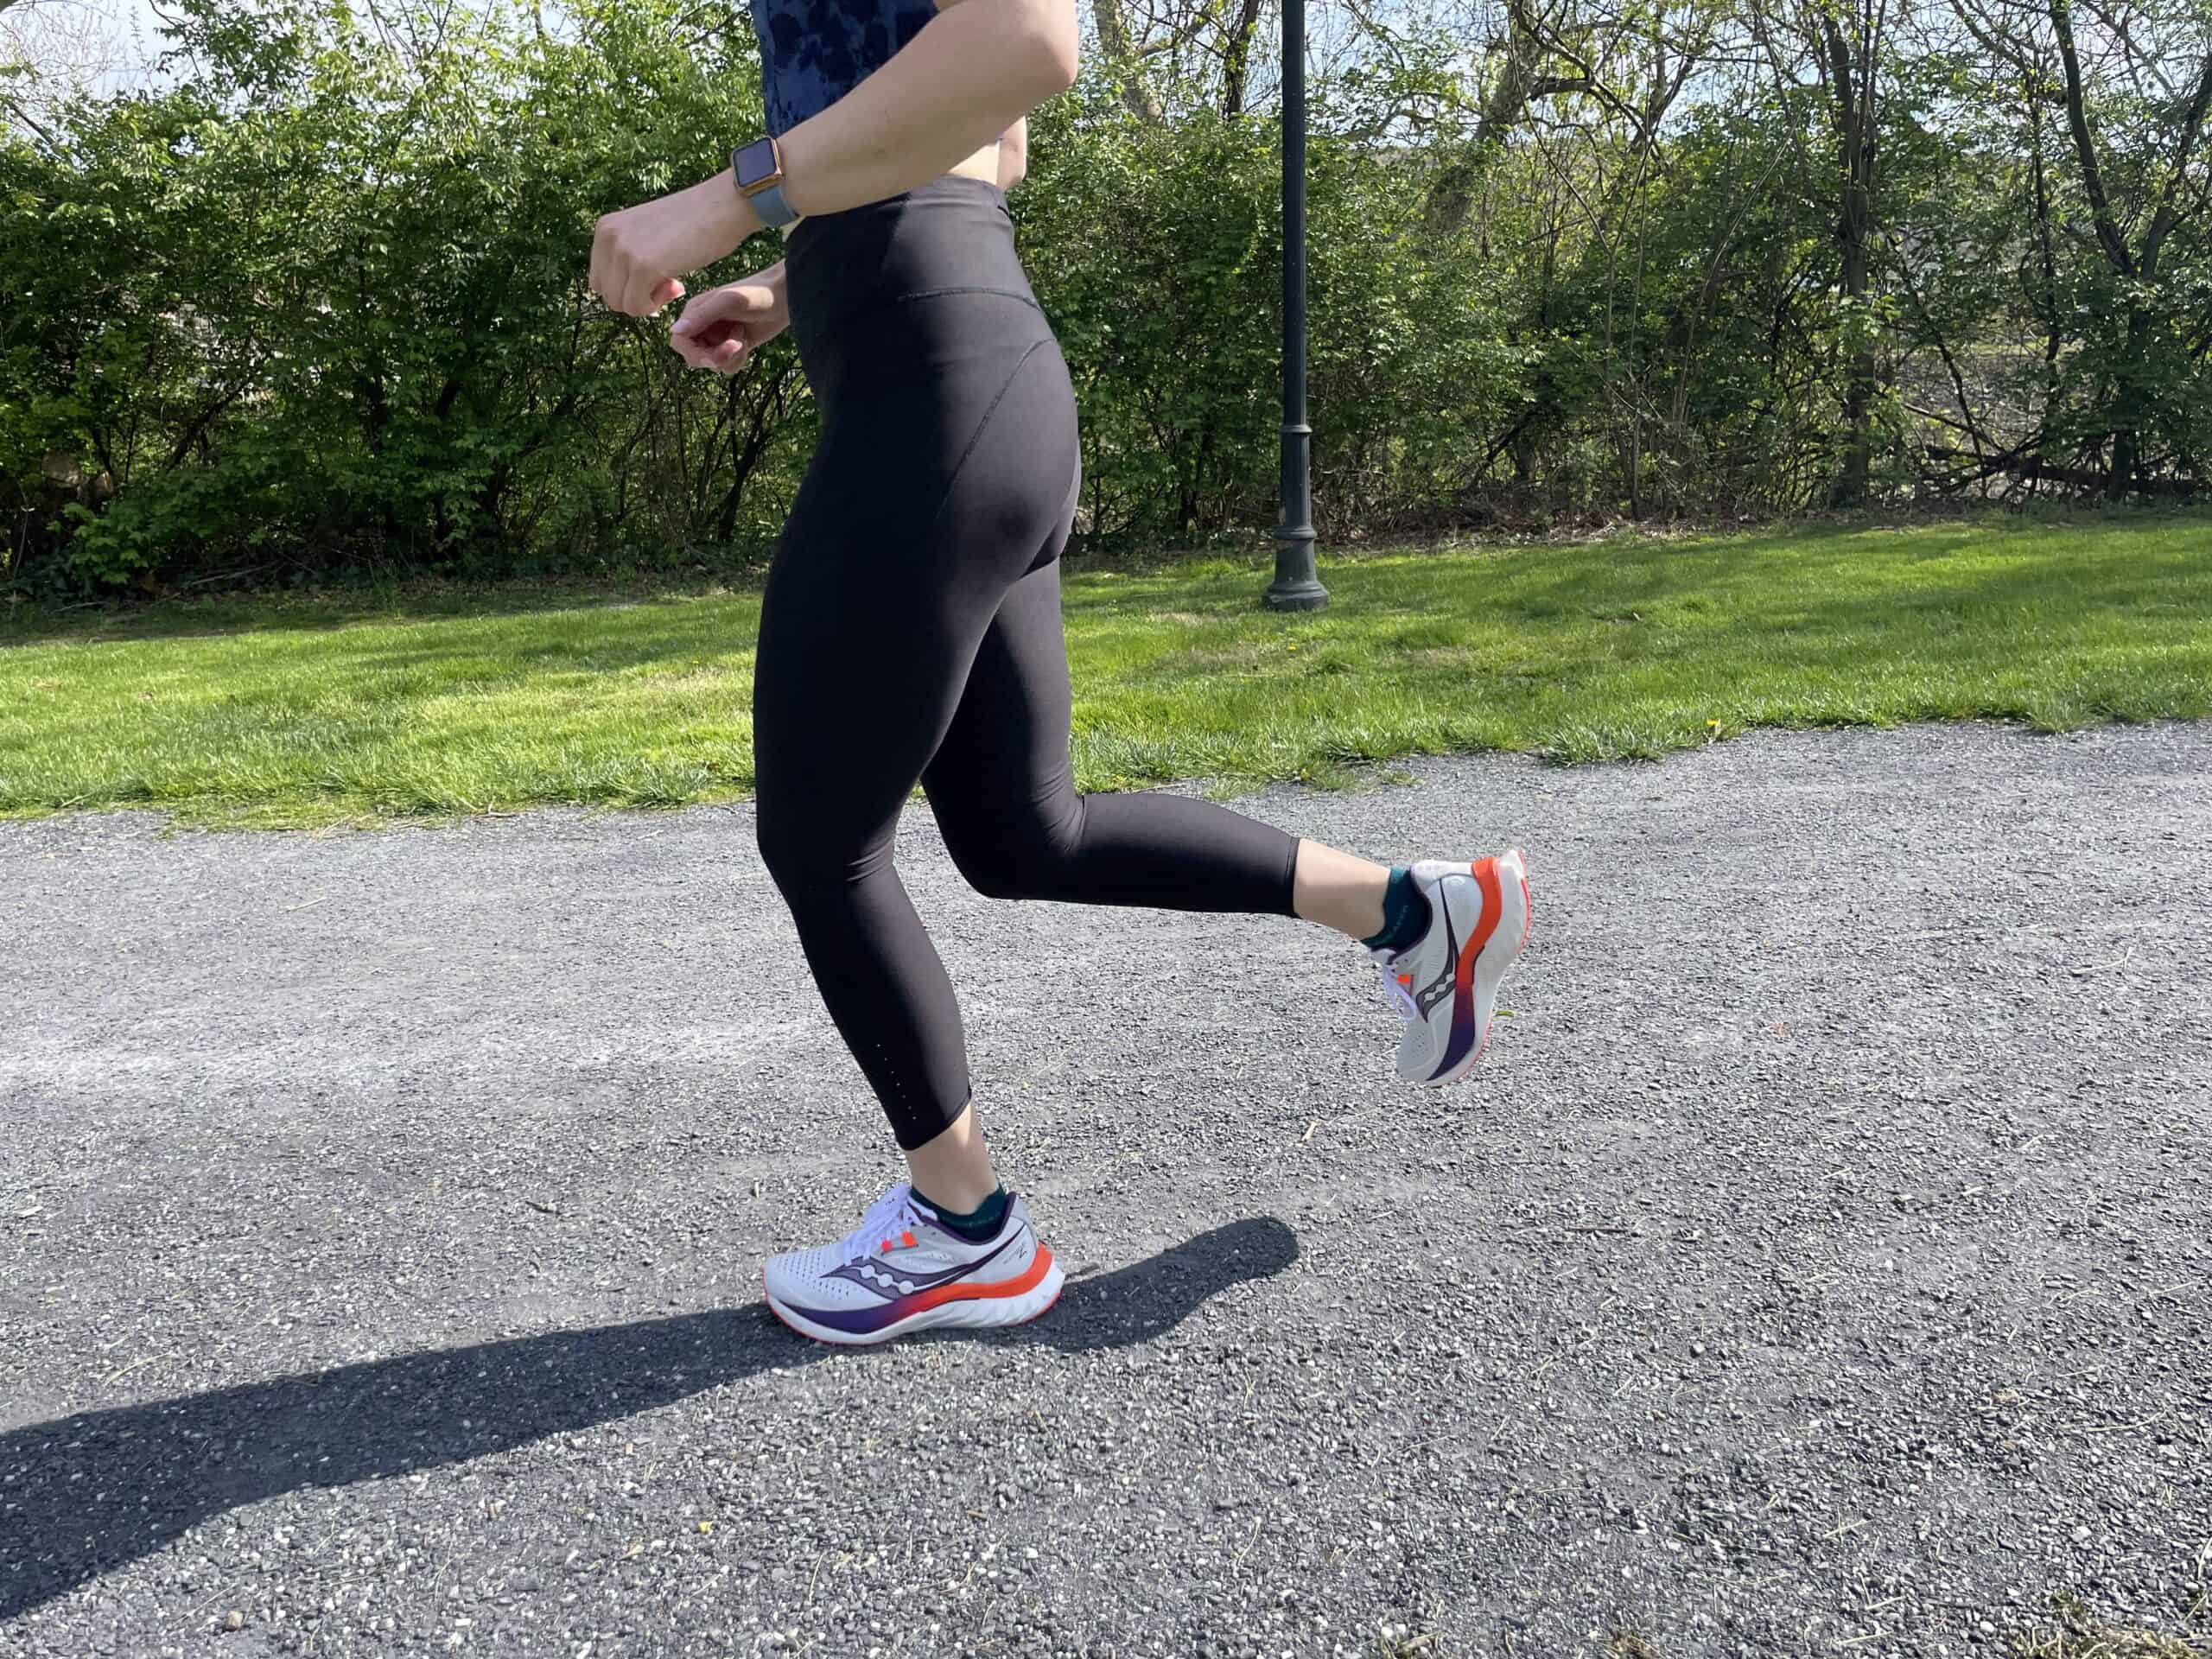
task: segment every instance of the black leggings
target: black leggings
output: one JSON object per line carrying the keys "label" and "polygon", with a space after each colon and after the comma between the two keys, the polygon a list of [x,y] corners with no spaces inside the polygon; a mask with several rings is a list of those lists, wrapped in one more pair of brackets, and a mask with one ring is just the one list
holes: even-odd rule
{"label": "black leggings", "polygon": [[1070,696],[1058,575],[1080,486],[1077,413],[1067,368],[1017,258],[1003,194],[992,184],[954,175],[883,202],[800,223],[786,247],[791,331],[823,416],[820,441],[777,549],[765,589],[753,701],[759,850],[785,899],[827,1007],[907,1149],[947,1128],[972,1097],[962,1020],[951,983],[892,864],[896,820],[918,779],[957,868],[989,897],[1291,915],[1296,837],[1207,802],[1155,792],[1089,796],[1072,788]]}

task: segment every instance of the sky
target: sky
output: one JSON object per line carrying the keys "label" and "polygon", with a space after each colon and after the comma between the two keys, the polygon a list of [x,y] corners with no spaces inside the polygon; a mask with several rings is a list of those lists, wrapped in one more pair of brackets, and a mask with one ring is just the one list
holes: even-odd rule
{"label": "sky", "polygon": [[95,88],[111,91],[147,79],[163,45],[152,0],[30,0],[0,15],[0,33],[46,70],[89,76]]}
{"label": "sky", "polygon": [[[87,65],[106,65],[105,72],[92,77],[96,90],[115,91],[145,83],[154,78],[154,64],[166,47],[156,0],[30,0],[0,16],[0,29],[28,15],[47,24],[41,60],[52,64],[79,57]],[[1309,1],[1309,39],[1316,58],[1325,57],[1332,8]],[[1265,54],[1255,66],[1255,87],[1274,85],[1273,59]],[[1077,7],[1089,35],[1088,5]],[[546,6],[549,16],[559,10],[556,0]],[[1383,0],[1379,9],[1386,16],[1393,8]]]}

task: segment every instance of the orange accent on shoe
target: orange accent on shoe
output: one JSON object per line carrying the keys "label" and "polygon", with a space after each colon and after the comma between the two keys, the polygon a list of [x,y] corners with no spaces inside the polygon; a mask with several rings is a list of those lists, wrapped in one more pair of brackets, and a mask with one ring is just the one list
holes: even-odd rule
{"label": "orange accent on shoe", "polygon": [[1401,974],[1396,976],[1400,983],[1403,986],[1409,988],[1414,984],[1413,976],[1409,974]]}
{"label": "orange accent on shoe", "polygon": [[915,1248],[916,1242],[911,1230],[902,1230],[901,1238],[903,1245],[906,1248]]}
{"label": "orange accent on shoe", "polygon": [[1471,868],[1483,896],[1483,917],[1473,936],[1463,945],[1455,972],[1455,991],[1459,996],[1471,996],[1474,963],[1502,920],[1503,900],[1495,859],[1486,857],[1475,861]]}
{"label": "orange accent on shoe", "polygon": [[[921,1306],[933,1306],[944,1300],[1018,1295],[1035,1287],[1050,1270],[1053,1261],[1048,1249],[1039,1244],[1031,1268],[1017,1280],[1000,1286],[979,1287],[945,1286],[938,1291],[922,1293],[929,1300],[914,1300]],[[826,1341],[817,1333],[803,1329],[779,1308],[766,1287],[765,1271],[763,1274],[763,1300],[777,1320],[796,1334],[818,1343]],[[1065,1289],[1065,1282],[1051,1300],[1028,1317],[1034,1320],[1056,1305]]]}
{"label": "orange accent on shoe", "polygon": [[900,1319],[955,1300],[990,1300],[1018,1296],[1027,1293],[1042,1281],[1052,1265],[1051,1252],[1040,1245],[1030,1268],[1014,1279],[982,1286],[970,1281],[954,1281],[900,1300]]}

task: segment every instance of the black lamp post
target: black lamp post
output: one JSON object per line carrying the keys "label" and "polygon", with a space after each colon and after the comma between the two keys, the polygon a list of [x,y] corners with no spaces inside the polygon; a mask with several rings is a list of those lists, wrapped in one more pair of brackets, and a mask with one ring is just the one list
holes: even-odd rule
{"label": "black lamp post", "polygon": [[1306,139],[1304,0],[1283,0],[1282,190],[1283,194],[1283,419],[1281,426],[1281,520],[1273,535],[1277,545],[1275,576],[1262,601],[1269,609],[1315,611],[1326,606],[1328,592],[1317,577],[1314,531],[1311,523],[1310,434],[1306,406]]}

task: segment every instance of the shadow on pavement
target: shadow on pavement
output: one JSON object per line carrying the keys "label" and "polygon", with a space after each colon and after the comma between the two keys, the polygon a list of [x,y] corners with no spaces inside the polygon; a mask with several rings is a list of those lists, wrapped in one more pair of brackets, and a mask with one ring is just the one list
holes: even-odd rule
{"label": "shadow on pavement", "polygon": [[[351,1484],[454,1464],[638,1414],[773,1368],[857,1357],[792,1335],[760,1304],[407,1355],[137,1406],[88,1412],[0,1434],[0,1621],[22,1616],[100,1574],[156,1551],[208,1517],[293,1491]],[[937,1338],[1080,1353],[1133,1344],[1163,1334],[1223,1289],[1281,1273],[1298,1257],[1296,1237],[1281,1220],[1261,1217],[1221,1227],[1109,1275],[1070,1281],[1054,1313],[1030,1326]]]}

